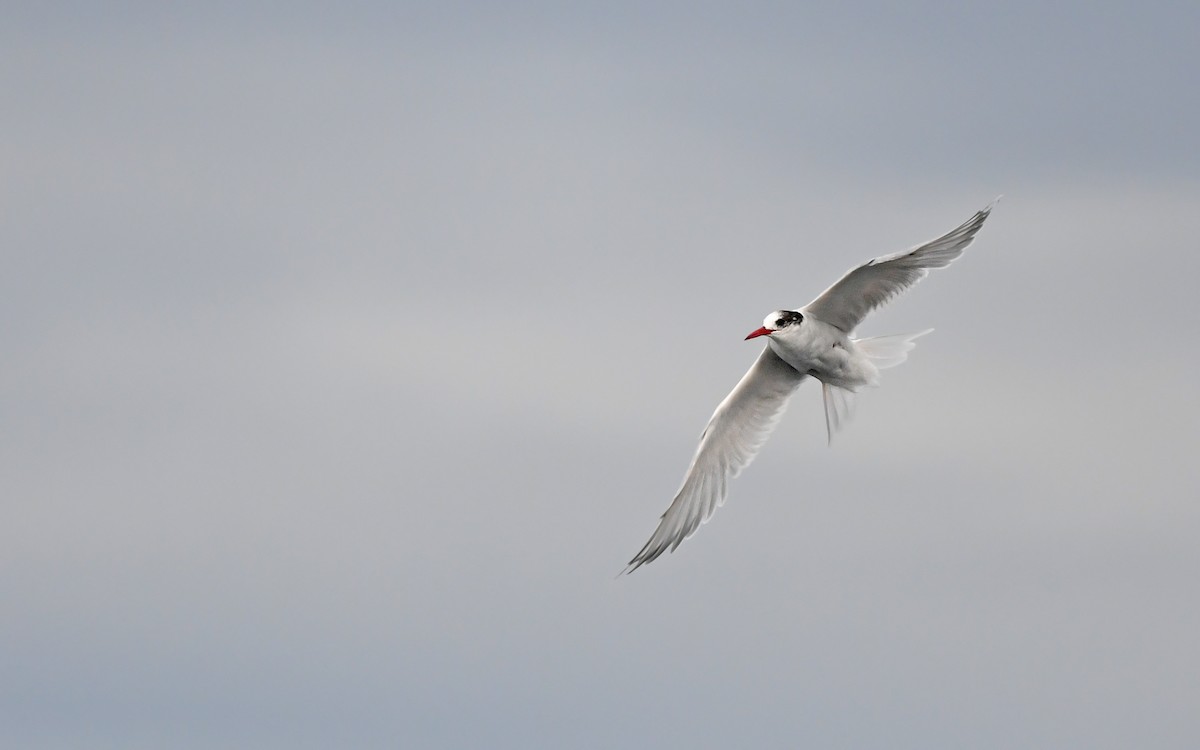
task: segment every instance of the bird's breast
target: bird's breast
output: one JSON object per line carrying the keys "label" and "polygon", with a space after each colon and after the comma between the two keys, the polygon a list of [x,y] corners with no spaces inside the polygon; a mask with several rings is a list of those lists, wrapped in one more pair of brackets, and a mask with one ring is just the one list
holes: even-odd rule
{"label": "bird's breast", "polygon": [[784,331],[772,335],[768,342],[778,356],[797,370],[832,385],[855,390],[869,382],[872,376],[870,364],[847,335],[831,326],[812,325],[806,320],[804,325],[808,330],[800,330],[783,335]]}

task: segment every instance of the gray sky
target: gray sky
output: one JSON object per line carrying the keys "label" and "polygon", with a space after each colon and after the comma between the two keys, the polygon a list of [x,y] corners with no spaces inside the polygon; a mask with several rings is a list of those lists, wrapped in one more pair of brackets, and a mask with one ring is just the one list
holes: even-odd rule
{"label": "gray sky", "polygon": [[[1200,745],[1200,468],[1200,403],[1195,384],[1200,177],[1197,10],[1181,4],[927,4],[821,9],[763,3],[541,5],[227,4],[180,9],[64,3],[1,12],[0,320],[0,745],[26,748],[607,747],[1182,748]],[[818,388],[801,389],[779,429],[710,524],[677,551],[625,579],[613,577],[647,538],[678,484],[707,418],[760,348],[741,339],[773,309],[804,304],[853,264],[940,235],[1003,192],[1004,199],[966,255],[866,321],[863,336],[937,328],[860,406],[832,449],[826,447]]]}

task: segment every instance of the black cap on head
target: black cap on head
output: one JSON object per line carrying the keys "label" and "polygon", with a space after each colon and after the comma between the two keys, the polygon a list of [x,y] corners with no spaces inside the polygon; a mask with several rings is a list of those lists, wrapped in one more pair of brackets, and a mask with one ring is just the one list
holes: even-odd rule
{"label": "black cap on head", "polygon": [[803,315],[798,312],[788,310],[786,311],[780,311],[775,317],[773,324],[776,329],[779,329],[795,323],[803,322]]}

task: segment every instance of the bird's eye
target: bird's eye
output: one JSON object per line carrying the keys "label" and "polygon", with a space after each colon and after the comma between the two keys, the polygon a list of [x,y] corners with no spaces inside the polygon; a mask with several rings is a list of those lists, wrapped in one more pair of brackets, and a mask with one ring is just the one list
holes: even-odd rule
{"label": "bird's eye", "polygon": [[780,318],[775,322],[777,328],[781,328],[786,326],[788,322],[785,318]]}

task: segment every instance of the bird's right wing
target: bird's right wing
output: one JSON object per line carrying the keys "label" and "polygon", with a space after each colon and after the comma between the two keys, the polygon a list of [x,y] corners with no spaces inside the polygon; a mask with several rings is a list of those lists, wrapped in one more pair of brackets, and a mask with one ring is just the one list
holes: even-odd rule
{"label": "bird's right wing", "polygon": [[677,547],[697,530],[726,499],[728,480],[735,476],[751,462],[768,437],[784,410],[788,399],[805,377],[775,354],[767,345],[756,362],[716,410],[702,434],[699,446],[677,495],[663,515],[654,534],[627,566],[627,573]]}

